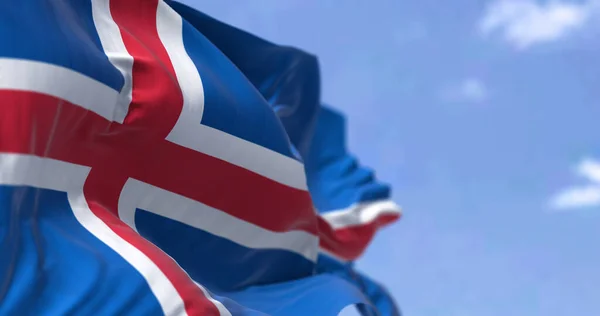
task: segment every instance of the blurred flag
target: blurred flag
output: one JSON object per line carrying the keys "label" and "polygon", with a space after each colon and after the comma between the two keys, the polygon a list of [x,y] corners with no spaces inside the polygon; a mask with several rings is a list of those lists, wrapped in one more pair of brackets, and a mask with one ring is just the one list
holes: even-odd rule
{"label": "blurred flag", "polygon": [[389,190],[344,153],[342,125],[320,126],[336,115],[332,111],[320,109],[317,59],[296,49],[280,47],[230,27],[178,3],[155,0],[24,0],[0,5],[0,243],[0,315],[60,315],[69,313],[103,315],[334,315],[349,304],[357,304],[367,311],[377,313],[372,289],[334,273],[324,272],[319,259],[320,249],[342,260],[353,260],[361,254],[377,228],[399,217],[398,208],[388,200]]}

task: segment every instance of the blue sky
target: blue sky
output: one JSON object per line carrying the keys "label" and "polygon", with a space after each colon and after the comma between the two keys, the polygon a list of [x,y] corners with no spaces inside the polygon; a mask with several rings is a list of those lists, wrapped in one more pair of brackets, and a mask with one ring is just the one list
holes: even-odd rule
{"label": "blue sky", "polygon": [[207,1],[184,1],[218,18],[276,42],[294,45],[318,55],[322,66],[324,100],[348,113],[351,147],[364,163],[376,169],[380,178],[393,184],[395,200],[403,206],[406,214],[400,222],[380,234],[358,267],[386,283],[407,316],[482,316],[499,315],[600,316],[600,149],[598,143],[600,53],[600,4],[593,1],[503,1],[375,0],[365,1],[301,0]]}

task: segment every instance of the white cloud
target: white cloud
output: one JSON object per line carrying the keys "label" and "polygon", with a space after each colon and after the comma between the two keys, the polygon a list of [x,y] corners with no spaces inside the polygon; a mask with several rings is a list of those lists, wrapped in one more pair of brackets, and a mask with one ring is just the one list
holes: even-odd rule
{"label": "white cloud", "polygon": [[577,165],[576,170],[578,174],[589,179],[589,180],[594,182],[600,184],[600,162],[589,158],[584,159]]}
{"label": "white cloud", "polygon": [[488,89],[485,83],[481,80],[477,78],[467,78],[455,84],[451,85],[445,88],[442,92],[442,98],[447,101],[460,102],[470,102],[479,103],[484,101],[488,98],[489,94]]}
{"label": "white cloud", "polygon": [[577,208],[594,207],[600,206],[600,162],[589,158],[583,160],[574,168],[576,174],[585,178],[591,182],[585,185],[568,187],[550,199],[550,205],[553,209],[560,210],[564,210]]}
{"label": "white cloud", "polygon": [[568,2],[559,0],[543,2],[532,0],[496,0],[489,5],[479,24],[479,31],[485,36],[495,33],[500,35],[517,49],[525,49],[537,44],[559,40],[585,25],[597,8],[595,0],[589,0],[585,2]]}
{"label": "white cloud", "polygon": [[600,206],[600,186],[596,185],[590,185],[586,186],[569,188],[561,192],[552,199],[550,203],[552,208],[562,210],[566,209],[590,207],[593,206]]}

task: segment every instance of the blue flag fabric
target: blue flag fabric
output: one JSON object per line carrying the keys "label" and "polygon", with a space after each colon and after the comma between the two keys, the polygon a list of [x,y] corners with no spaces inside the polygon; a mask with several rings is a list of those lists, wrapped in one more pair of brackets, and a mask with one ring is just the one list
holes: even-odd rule
{"label": "blue flag fabric", "polygon": [[[156,0],[25,0],[0,5],[0,252],[0,315],[36,314],[163,315],[333,315],[350,303],[376,314],[374,291],[338,274],[322,271],[319,251],[349,261],[358,258],[378,228],[399,216],[398,208],[389,201],[375,178],[349,159],[337,135],[344,126],[320,127],[331,115],[320,107],[318,64],[314,57],[296,49],[280,47],[226,25],[181,4]],[[337,149],[333,156],[317,153],[329,147]]]}

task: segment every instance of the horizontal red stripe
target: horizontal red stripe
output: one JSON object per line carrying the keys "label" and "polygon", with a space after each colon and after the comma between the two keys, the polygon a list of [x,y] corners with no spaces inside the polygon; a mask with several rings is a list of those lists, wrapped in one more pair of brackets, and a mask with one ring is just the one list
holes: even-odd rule
{"label": "horizontal red stripe", "polygon": [[283,185],[237,166],[204,154],[158,139],[157,135],[145,129],[109,122],[94,113],[51,96],[28,92],[2,90],[0,96],[3,103],[0,112],[0,151],[37,155],[117,172],[198,201],[269,230],[280,232],[296,229],[318,234],[316,219],[309,193]]}
{"label": "horizontal red stripe", "polygon": [[[291,229],[300,229],[317,234],[314,212],[305,207],[311,202],[308,193],[284,186],[239,167],[217,159],[165,141],[157,144],[155,136],[137,128],[131,128],[106,121],[98,115],[50,96],[30,92],[0,91],[0,99],[4,101],[0,113],[0,133],[12,136],[0,138],[0,151],[34,154],[85,165],[101,165],[102,169],[126,172],[137,179],[196,200],[226,212],[239,218],[274,231],[283,231]],[[318,229],[321,247],[336,255],[350,260],[358,257],[364,252],[379,227],[398,219],[398,215],[387,214],[366,225],[355,226],[334,231],[327,222],[319,218]],[[167,164],[172,158],[177,163]]]}
{"label": "horizontal red stripe", "polygon": [[354,260],[362,255],[372,240],[379,229],[398,220],[401,216],[398,214],[381,214],[375,220],[365,224],[357,225],[334,230],[325,219],[319,216],[320,244],[321,248],[336,256],[346,260]]}

